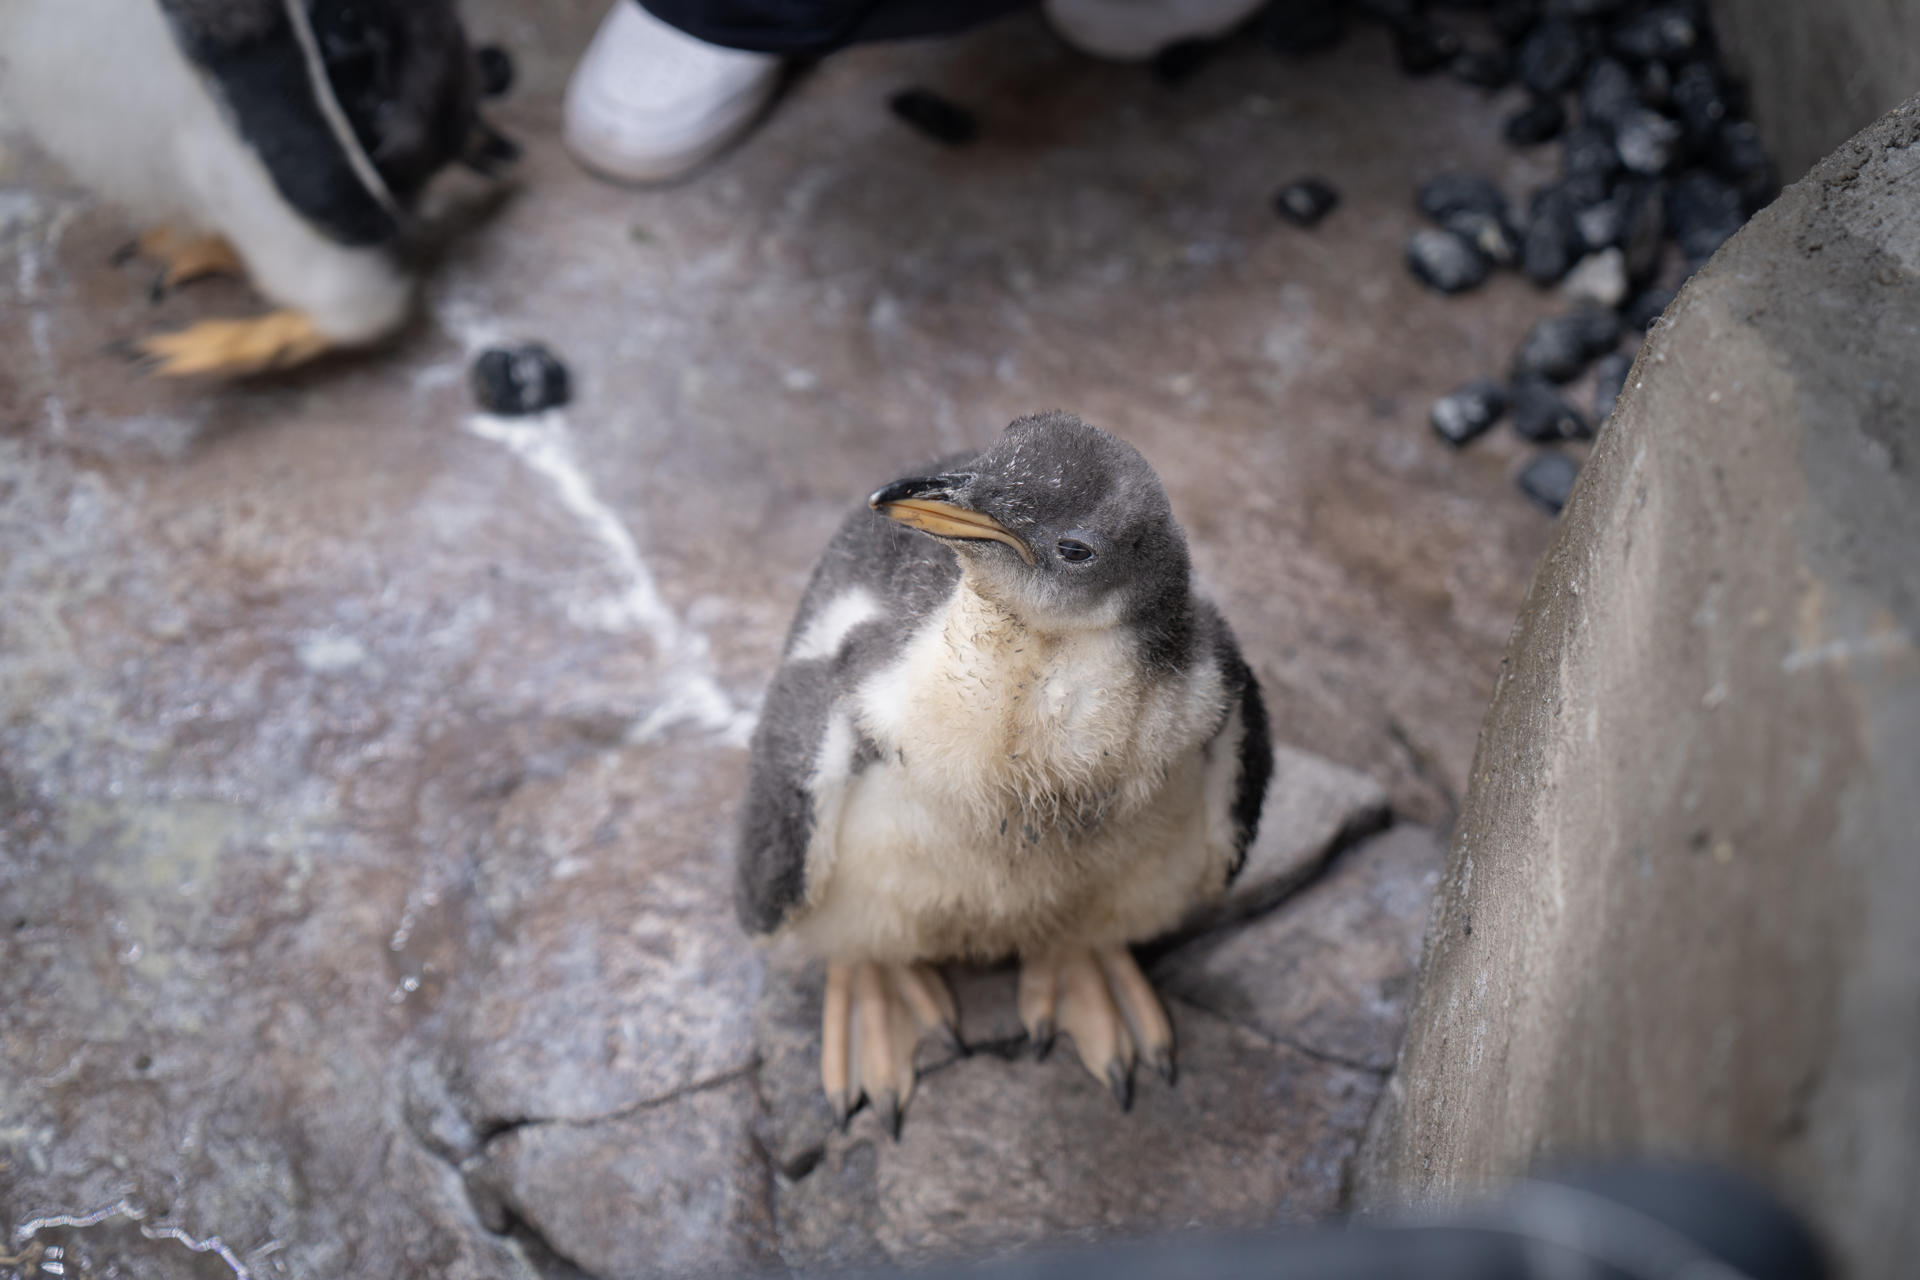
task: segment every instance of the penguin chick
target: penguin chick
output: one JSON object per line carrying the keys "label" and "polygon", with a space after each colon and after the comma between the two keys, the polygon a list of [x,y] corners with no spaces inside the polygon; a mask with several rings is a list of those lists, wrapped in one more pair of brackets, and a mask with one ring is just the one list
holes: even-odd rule
{"label": "penguin chick", "polygon": [[410,307],[414,281],[399,252],[413,202],[434,172],[458,157],[485,168],[511,150],[476,114],[479,72],[449,0],[7,0],[0,4],[0,90],[24,129],[81,181],[152,228],[137,248],[165,264],[156,292],[212,272],[244,272],[278,309],[251,320],[212,320],[129,344],[158,373],[240,375],[302,363],[329,349],[370,344],[400,327]]}
{"label": "penguin chick", "polygon": [[1223,618],[1193,591],[1186,543],[1157,475],[1133,447],[1067,413],[1022,417],[986,452],[943,460],[922,476],[885,485],[844,522],[816,567],[791,629],[752,744],[737,863],[737,909],[749,932],[790,934],[827,963],[821,1065],[823,1086],[840,1125],[865,1094],[894,1134],[914,1081],[913,1051],[927,1034],[958,1040],[954,1002],[931,963],[1018,955],[1020,1016],[1041,1056],[1058,1030],[1070,1033],[1084,1065],[1127,1106],[1136,1057],[1174,1079],[1172,1027],[1128,947],[1166,932],[1232,880],[1254,835],[1272,761],[1266,714],[1257,684]]}

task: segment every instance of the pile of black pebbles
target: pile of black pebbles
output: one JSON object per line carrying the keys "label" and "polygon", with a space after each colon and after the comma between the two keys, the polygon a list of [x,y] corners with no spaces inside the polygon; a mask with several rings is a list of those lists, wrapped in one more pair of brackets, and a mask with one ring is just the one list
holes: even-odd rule
{"label": "pile of black pebbles", "polygon": [[[1471,381],[1433,404],[1430,423],[1450,443],[1462,447],[1510,412],[1518,434],[1545,446],[1520,474],[1521,489],[1557,511],[1578,465],[1551,442],[1589,438],[1600,428],[1619,393],[1640,337],[1672,300],[1676,287],[1777,192],[1776,177],[1747,113],[1744,90],[1724,71],[1705,0],[1273,0],[1261,19],[1267,40],[1284,53],[1306,54],[1338,42],[1352,17],[1389,24],[1400,66],[1410,75],[1446,74],[1483,91],[1522,86],[1529,99],[1506,118],[1503,137],[1514,147],[1558,146],[1561,175],[1515,210],[1492,181],[1476,174],[1442,173],[1419,186],[1415,203],[1428,224],[1411,232],[1406,245],[1407,266],[1426,286],[1447,294],[1473,289],[1499,270],[1519,271],[1540,287],[1559,286],[1574,303],[1569,311],[1536,324],[1516,353],[1507,378]],[[1289,220],[1308,226],[1334,198],[1323,179],[1302,179],[1280,190],[1275,207]],[[1596,365],[1596,392],[1587,411],[1569,402],[1560,388]]]}

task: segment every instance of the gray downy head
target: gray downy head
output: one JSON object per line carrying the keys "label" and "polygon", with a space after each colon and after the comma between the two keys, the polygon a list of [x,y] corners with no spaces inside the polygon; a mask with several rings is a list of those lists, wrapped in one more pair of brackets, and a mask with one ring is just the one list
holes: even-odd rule
{"label": "gray downy head", "polygon": [[1021,418],[1010,425],[1000,440],[964,466],[943,474],[899,480],[873,493],[869,506],[950,546],[960,556],[972,587],[1038,632],[1060,632],[1124,625],[1136,631],[1151,665],[1173,664],[1184,658],[1192,627],[1189,560],[1184,534],[1173,518],[1166,492],[1150,465],[1131,445],[1069,414],[1054,411]]}

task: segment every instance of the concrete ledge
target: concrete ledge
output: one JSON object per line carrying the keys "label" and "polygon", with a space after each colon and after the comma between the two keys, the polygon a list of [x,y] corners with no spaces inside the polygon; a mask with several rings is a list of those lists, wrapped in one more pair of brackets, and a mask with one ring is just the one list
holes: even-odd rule
{"label": "concrete ledge", "polygon": [[1361,1161],[1361,1201],[1375,1205],[1443,1198],[1556,1158],[1625,1151],[1680,1151],[1725,1159],[1771,1180],[1810,1209],[1856,1275],[1898,1274],[1920,1248],[1920,1095],[1913,1050],[1920,1036],[1920,655],[1920,99],[1861,132],[1764,211],[1691,282],[1647,344],[1538,571],[1508,648],[1430,928],[1408,1036]]}

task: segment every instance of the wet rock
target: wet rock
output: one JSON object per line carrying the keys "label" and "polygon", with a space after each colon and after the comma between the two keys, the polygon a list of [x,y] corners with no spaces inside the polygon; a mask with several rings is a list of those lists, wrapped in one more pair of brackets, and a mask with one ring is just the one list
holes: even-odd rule
{"label": "wet rock", "polygon": [[1289,56],[1305,56],[1334,47],[1343,39],[1346,31],[1344,0],[1271,0],[1261,18],[1261,36],[1272,49]]}
{"label": "wet rock", "polygon": [[1641,105],[1638,86],[1635,77],[1623,64],[1610,58],[1599,58],[1589,66],[1580,93],[1580,106],[1583,123],[1611,127]]}
{"label": "wet rock", "polygon": [[975,140],[979,133],[979,121],[971,110],[927,89],[916,87],[896,92],[889,100],[889,108],[895,116],[928,138],[950,147],[964,146]]}
{"label": "wet rock", "polygon": [[1583,438],[1591,434],[1590,427],[1582,416],[1564,398],[1556,387],[1545,378],[1529,377],[1515,382],[1511,394],[1511,412],[1515,432],[1526,440],[1543,441]]}
{"label": "wet rock", "polygon": [[570,377],[567,367],[541,343],[528,343],[513,347],[496,347],[483,350],[471,366],[470,380],[475,400],[483,411],[502,416],[522,416],[566,404],[570,397]]}
{"label": "wet rock", "polygon": [[1570,496],[1579,472],[1579,461],[1560,450],[1548,449],[1537,453],[1519,472],[1516,482],[1521,492],[1550,513],[1557,514],[1563,509]]}
{"label": "wet rock", "polygon": [[1510,115],[1503,124],[1503,135],[1508,143],[1515,146],[1531,146],[1550,140],[1559,135],[1566,125],[1566,110],[1556,98],[1536,98],[1527,106]]}
{"label": "wet rock", "polygon": [[1622,352],[1614,352],[1601,357],[1595,367],[1595,386],[1592,418],[1595,424],[1603,424],[1612,412],[1634,361],[1634,355]]}
{"label": "wet rock", "polygon": [[1541,320],[1532,327],[1516,353],[1513,368],[1515,379],[1538,376],[1564,382],[1578,375],[1594,357],[1616,344],[1620,333],[1619,318],[1605,306],[1583,305],[1563,314]]}
{"label": "wet rock", "polygon": [[1489,263],[1504,267],[1514,265],[1518,260],[1520,245],[1516,234],[1503,219],[1480,211],[1463,209],[1446,216],[1441,222],[1444,227],[1467,240]]}
{"label": "wet rock", "polygon": [[1398,1045],[1399,1024],[1411,993],[1429,901],[1445,858],[1444,843],[1428,828],[1402,824],[1346,852],[1332,863],[1324,878],[1270,915],[1232,933],[1195,941],[1156,964],[1150,974],[1163,993],[1329,1059],[1376,1071],[1390,1070]]}
{"label": "wet rock", "polygon": [[1475,380],[1433,402],[1428,420],[1436,432],[1449,443],[1457,447],[1464,445],[1490,428],[1507,409],[1508,397],[1505,387],[1497,381],[1482,378]]}
{"label": "wet rock", "polygon": [[1655,287],[1647,289],[1635,295],[1623,309],[1622,316],[1624,323],[1634,330],[1643,332],[1659,319],[1677,295],[1675,289]]}
{"label": "wet rock", "polygon": [[1562,142],[1562,158],[1563,174],[1570,183],[1578,179],[1597,179],[1597,188],[1591,199],[1582,201],[1587,204],[1604,197],[1608,189],[1608,181],[1618,170],[1620,161],[1610,132],[1600,125],[1583,125],[1567,133]]}
{"label": "wet rock", "polygon": [[1450,171],[1423,182],[1417,193],[1416,202],[1420,211],[1438,222],[1457,212],[1467,211],[1483,213],[1503,220],[1507,214],[1507,204],[1504,196],[1493,182],[1481,175]]}
{"label": "wet rock", "polygon": [[1422,283],[1441,293],[1452,294],[1473,288],[1484,282],[1488,273],[1488,263],[1467,239],[1453,232],[1439,229],[1425,228],[1414,231],[1407,239],[1405,253],[1409,268]]}
{"label": "wet rock", "polygon": [[1289,183],[1276,193],[1273,200],[1274,208],[1280,216],[1298,226],[1305,228],[1317,225],[1339,202],[1339,192],[1319,177],[1305,177]]}
{"label": "wet rock", "polygon": [[1394,45],[1397,61],[1404,72],[1413,76],[1426,75],[1452,62],[1461,53],[1462,43],[1455,33],[1418,15],[1395,24]]}
{"label": "wet rock", "polygon": [[1678,123],[1653,110],[1639,108],[1629,112],[1617,122],[1614,131],[1614,142],[1621,164],[1630,171],[1647,176],[1656,176],[1665,172],[1674,163],[1684,132]]}
{"label": "wet rock", "polygon": [[1522,269],[1533,282],[1543,286],[1557,283],[1573,265],[1579,244],[1575,207],[1562,191],[1550,188],[1536,196],[1522,244]]}
{"label": "wet rock", "polygon": [[1521,81],[1538,96],[1555,97],[1571,88],[1580,76],[1589,55],[1587,44],[1578,28],[1564,21],[1548,20],[1539,24],[1523,39],[1518,56],[1518,70]]}
{"label": "wet rock", "polygon": [[1489,90],[1502,88],[1512,80],[1514,73],[1514,60],[1512,55],[1503,48],[1467,48],[1452,60],[1449,69],[1454,78],[1468,85]]}
{"label": "wet rock", "polygon": [[1625,299],[1629,287],[1623,252],[1614,246],[1590,255],[1578,262],[1561,283],[1562,295],[1573,301],[1590,301],[1606,308],[1616,307]]}
{"label": "wet rock", "polygon": [[1674,239],[1690,263],[1697,267],[1707,259],[1745,223],[1745,212],[1739,192],[1709,173],[1696,169],[1681,177],[1666,194],[1666,214]]}
{"label": "wet rock", "polygon": [[1700,32],[1692,15],[1681,6],[1659,6],[1629,18],[1612,26],[1608,34],[1608,46],[1619,56],[1642,62],[1679,61],[1691,54],[1699,42]]}

